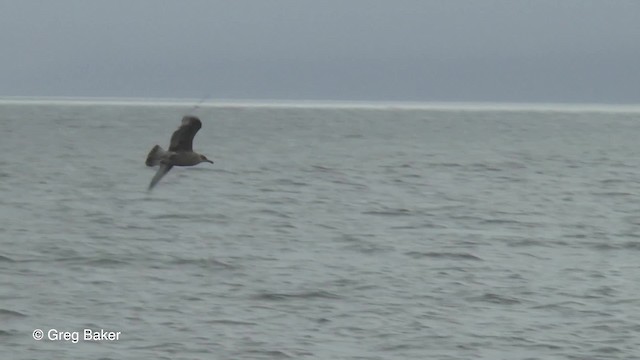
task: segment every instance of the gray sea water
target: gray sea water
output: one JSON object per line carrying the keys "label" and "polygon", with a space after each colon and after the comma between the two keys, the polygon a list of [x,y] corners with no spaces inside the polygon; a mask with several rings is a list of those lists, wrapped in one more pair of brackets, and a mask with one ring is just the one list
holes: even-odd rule
{"label": "gray sea water", "polygon": [[[640,359],[640,142],[640,113],[602,110],[535,110],[269,107],[220,106],[195,109],[203,124],[193,147],[216,162],[191,168],[174,168],[150,194],[145,190],[155,171],[144,166],[145,155],[156,142],[165,148],[188,105],[155,105],[2,103],[0,107],[0,353],[4,359]],[[84,329],[120,332],[118,340],[84,341]],[[64,331],[79,333],[79,341],[51,340],[49,335]],[[44,340],[33,340],[34,329],[44,330]]]}

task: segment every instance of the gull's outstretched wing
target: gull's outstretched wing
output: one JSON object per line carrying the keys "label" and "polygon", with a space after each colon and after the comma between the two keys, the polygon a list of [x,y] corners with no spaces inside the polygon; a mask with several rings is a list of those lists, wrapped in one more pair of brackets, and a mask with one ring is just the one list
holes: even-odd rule
{"label": "gull's outstretched wing", "polygon": [[161,179],[165,175],[166,175],[173,166],[174,165],[162,164],[161,163],[158,170],[150,182],[148,190],[151,190]]}
{"label": "gull's outstretched wing", "polygon": [[196,134],[202,125],[201,121],[197,117],[193,116],[185,116],[182,120],[181,126],[173,133],[171,138],[170,143],[169,151],[173,151],[177,152],[182,151],[190,152],[194,150],[192,150],[193,139]]}

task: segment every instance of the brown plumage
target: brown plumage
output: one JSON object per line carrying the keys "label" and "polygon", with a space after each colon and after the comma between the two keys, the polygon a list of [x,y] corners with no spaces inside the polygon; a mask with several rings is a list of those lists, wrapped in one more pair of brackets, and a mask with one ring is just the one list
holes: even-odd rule
{"label": "brown plumage", "polygon": [[180,127],[172,134],[168,152],[158,145],[154,146],[149,153],[145,162],[147,166],[161,165],[148,186],[150,191],[173,166],[193,166],[203,162],[208,162],[213,164],[213,162],[202,155],[193,151],[193,138],[202,126],[201,120],[194,116],[184,116]]}

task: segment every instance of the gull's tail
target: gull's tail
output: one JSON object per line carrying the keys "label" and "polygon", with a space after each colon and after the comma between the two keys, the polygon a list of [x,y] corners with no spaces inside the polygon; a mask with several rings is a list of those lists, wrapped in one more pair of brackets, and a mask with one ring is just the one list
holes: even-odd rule
{"label": "gull's tail", "polygon": [[155,166],[160,164],[160,160],[165,151],[163,148],[158,145],[155,145],[150,151],[145,162],[146,165],[152,167],[150,166]]}

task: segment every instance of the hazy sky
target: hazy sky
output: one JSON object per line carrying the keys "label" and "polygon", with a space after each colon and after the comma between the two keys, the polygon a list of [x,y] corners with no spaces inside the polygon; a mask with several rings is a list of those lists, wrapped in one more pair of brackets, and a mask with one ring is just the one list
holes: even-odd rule
{"label": "hazy sky", "polygon": [[0,96],[78,96],[258,99],[294,99],[424,101],[567,102],[640,103],[640,0],[417,0],[283,0],[167,1],[153,0],[57,1],[0,0]]}

